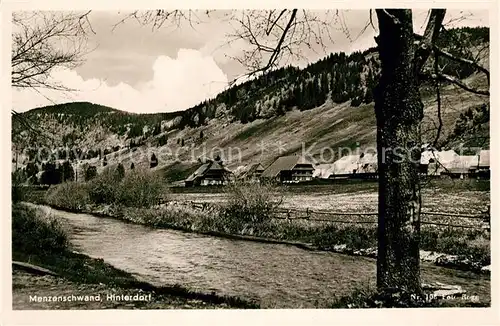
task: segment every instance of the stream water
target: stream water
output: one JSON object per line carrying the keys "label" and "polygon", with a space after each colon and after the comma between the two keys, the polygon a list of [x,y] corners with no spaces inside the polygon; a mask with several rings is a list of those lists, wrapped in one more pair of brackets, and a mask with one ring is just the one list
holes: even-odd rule
{"label": "stream water", "polygon": [[[350,294],[355,288],[375,284],[376,272],[375,259],[351,256],[321,251],[307,251],[293,246],[226,239],[162,229],[153,229],[145,226],[132,224],[109,218],[103,218],[85,214],[77,214],[60,211],[43,206],[62,221],[69,231],[71,241],[79,251],[92,257],[101,258],[115,267],[131,273],[141,279],[156,285],[178,284],[194,290],[235,296],[256,300],[263,308],[303,308],[326,307],[335,297]],[[460,285],[471,295],[477,295],[489,298],[490,292],[490,281],[489,276],[454,270],[423,264],[422,269],[423,282],[438,281],[442,283]]]}

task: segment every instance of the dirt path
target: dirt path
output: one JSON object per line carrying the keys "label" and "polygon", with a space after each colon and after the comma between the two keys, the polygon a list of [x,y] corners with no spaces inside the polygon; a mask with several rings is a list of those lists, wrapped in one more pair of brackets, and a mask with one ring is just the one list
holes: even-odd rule
{"label": "dirt path", "polygon": [[[12,277],[13,285],[13,310],[43,310],[98,309],[214,309],[230,308],[224,303],[216,304],[199,300],[188,299],[175,296],[157,295],[153,292],[138,290],[117,288],[99,284],[80,284],[69,281],[63,278],[48,275],[42,276],[14,269]],[[125,295],[130,298],[143,299],[147,301],[127,301]],[[91,297],[100,301],[90,301]],[[52,301],[47,301],[52,296]]]}

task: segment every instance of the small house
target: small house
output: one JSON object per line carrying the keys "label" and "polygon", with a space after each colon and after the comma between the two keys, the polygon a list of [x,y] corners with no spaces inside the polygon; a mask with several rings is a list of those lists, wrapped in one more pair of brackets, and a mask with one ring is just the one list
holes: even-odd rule
{"label": "small house", "polygon": [[261,173],[261,178],[264,179],[272,180],[283,183],[297,183],[312,180],[314,169],[313,164],[302,157],[298,155],[293,155],[289,156],[284,156],[277,159]]}
{"label": "small house", "polygon": [[220,185],[224,185],[228,182],[231,172],[224,167],[220,161],[208,160],[204,163],[193,173],[185,180],[185,187],[199,186]]}
{"label": "small house", "polygon": [[366,152],[366,153],[346,155],[334,162],[330,172],[329,179],[341,179],[345,178],[358,179],[373,179],[377,178],[378,166],[377,153],[370,153]]}
{"label": "small house", "polygon": [[448,164],[447,169],[440,174],[446,176],[453,178],[459,178],[461,179],[468,178],[470,174],[474,171],[474,166],[477,165],[478,159],[477,155],[471,156],[473,155],[459,155],[453,161]]}
{"label": "small house", "polygon": [[452,168],[455,161],[459,160],[459,155],[453,150],[446,151],[427,151],[422,153],[422,157],[426,157],[421,159],[421,164],[427,162],[428,167],[427,170],[427,175],[439,177],[443,172],[449,171],[450,168]]}
{"label": "small house", "polygon": [[260,179],[265,169],[261,163],[257,163],[250,165],[250,166],[247,171],[244,172],[243,176],[243,180],[246,182],[259,182]]}

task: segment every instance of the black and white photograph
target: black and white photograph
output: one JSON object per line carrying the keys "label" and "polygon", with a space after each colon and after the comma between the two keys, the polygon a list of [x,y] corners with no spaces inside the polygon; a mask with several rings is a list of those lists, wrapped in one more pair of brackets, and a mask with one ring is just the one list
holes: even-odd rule
{"label": "black and white photograph", "polygon": [[464,307],[474,311],[492,307],[490,120],[490,42],[497,31],[489,28],[495,14],[489,8],[407,8],[339,9],[325,5],[324,9],[291,8],[261,9],[144,9],[12,10],[10,14],[10,45],[10,163],[11,199],[10,226],[11,256],[12,310],[121,310],[310,309],[447,308],[450,315]]}

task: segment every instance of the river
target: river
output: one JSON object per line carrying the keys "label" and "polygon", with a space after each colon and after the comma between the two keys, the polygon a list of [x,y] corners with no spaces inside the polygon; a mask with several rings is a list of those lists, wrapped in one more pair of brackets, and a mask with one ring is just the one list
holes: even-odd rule
{"label": "river", "polygon": [[[194,290],[235,296],[255,300],[264,308],[303,308],[326,307],[335,297],[350,294],[355,288],[375,284],[376,268],[374,259],[350,256],[322,251],[307,251],[293,246],[233,240],[163,229],[154,229],[140,225],[136,225],[109,218],[103,218],[85,214],[77,214],[60,211],[46,207],[42,207],[61,220],[70,233],[70,239],[76,250],[95,258],[101,258],[109,264],[133,274],[139,278],[156,285],[178,284]],[[422,269],[423,282],[438,281],[442,283],[460,285],[471,295],[481,295],[481,301],[490,299],[490,281],[489,276],[454,270],[423,264]]]}

